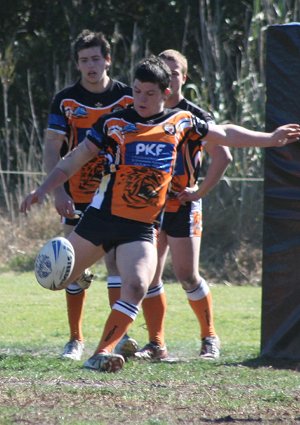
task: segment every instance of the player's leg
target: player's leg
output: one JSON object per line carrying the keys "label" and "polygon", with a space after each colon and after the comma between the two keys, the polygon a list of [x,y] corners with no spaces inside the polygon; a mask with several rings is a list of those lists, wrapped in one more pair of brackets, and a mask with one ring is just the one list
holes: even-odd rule
{"label": "player's leg", "polygon": [[213,305],[211,292],[207,283],[199,274],[199,261],[201,240],[201,236],[189,237],[176,237],[168,236],[168,241],[170,248],[172,259],[173,268],[176,276],[186,293],[190,305],[196,316],[200,326],[202,345],[200,356],[204,358],[215,358],[219,357],[219,340],[216,334],[214,324]]}
{"label": "player's leg", "polygon": [[[70,283],[66,289],[66,294],[67,310],[70,332],[70,337],[69,342],[65,345],[62,357],[74,360],[80,360],[84,347],[84,339],[82,329],[82,324],[87,293],[86,289],[90,286],[93,276],[87,268],[79,279]],[[89,205],[82,203],[76,203],[75,207],[77,211],[81,212],[81,214],[77,215],[73,218],[63,218],[63,227],[65,238],[69,236],[79,222],[81,216]]]}
{"label": "player's leg", "polygon": [[[112,248],[107,254],[106,252],[104,259],[107,271],[107,283],[108,295],[110,307],[112,307],[119,298],[120,300],[121,286],[121,279],[119,271],[117,267],[116,260],[116,249]],[[115,353],[120,354],[126,358],[133,356],[137,350],[138,346],[137,342],[132,338],[129,335],[125,334],[119,342],[115,348]]]}
{"label": "player's leg", "polygon": [[66,281],[64,286],[68,287],[70,283],[79,279],[85,270],[93,265],[105,255],[105,252],[101,244],[97,246],[92,242],[76,233],[75,228],[69,235],[67,239],[70,241],[74,249],[75,255],[75,262],[73,270],[68,280]]}
{"label": "player's leg", "polygon": [[[75,251],[75,263],[73,271],[65,286],[66,290],[67,308],[70,330],[70,340],[66,345],[62,357],[74,360],[80,360],[84,348],[82,330],[82,321],[84,308],[84,304],[86,296],[86,290],[81,286],[86,284],[87,269],[97,261],[105,254],[102,246],[96,246],[87,240],[81,237],[74,232],[75,226],[69,224],[65,224],[65,234],[72,244]],[[86,281],[82,282],[84,276],[85,280]]]}
{"label": "player's leg", "polygon": [[154,359],[159,360],[167,357],[167,350],[165,345],[164,324],[167,307],[166,298],[163,285],[162,276],[168,252],[167,235],[162,229],[159,234],[157,253],[158,257],[156,271],[152,282],[142,303],[143,312],[148,332],[148,337],[149,343],[135,353],[135,358],[142,359]]}
{"label": "player's leg", "polygon": [[[82,356],[84,348],[84,339],[82,329],[82,323],[83,319],[84,309],[86,298],[86,290],[81,287],[75,280],[65,289],[68,319],[70,334],[69,340],[66,344],[63,351],[61,357],[65,359],[80,360]],[[74,228],[74,224],[63,224],[64,234],[67,238]]]}
{"label": "player's leg", "polygon": [[120,298],[121,286],[121,279],[120,274],[117,267],[116,260],[116,251],[113,247],[109,252],[105,254],[104,259],[107,271],[107,283],[108,295],[110,307],[114,304],[116,300]]}
{"label": "player's leg", "polygon": [[120,299],[116,301],[106,322],[102,336],[98,346],[93,356],[85,362],[84,366],[90,369],[103,370],[102,363],[104,357],[107,362],[107,356],[116,362],[116,366],[110,365],[114,370],[123,366],[117,360],[124,357],[117,354],[110,357],[116,345],[128,329],[137,316],[141,303],[153,278],[157,260],[156,248],[153,242],[142,240],[119,245],[116,250],[117,256],[117,264],[122,280],[121,295]]}

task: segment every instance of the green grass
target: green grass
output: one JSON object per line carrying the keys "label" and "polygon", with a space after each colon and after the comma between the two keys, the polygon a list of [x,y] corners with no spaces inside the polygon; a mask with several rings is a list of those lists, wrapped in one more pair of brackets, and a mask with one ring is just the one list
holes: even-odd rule
{"label": "green grass", "polygon": [[[231,286],[217,285],[211,288],[214,301],[216,327],[222,342],[222,355],[219,361],[200,361],[198,357],[199,347],[199,329],[180,285],[166,284],[168,303],[166,330],[167,343],[170,354],[180,358],[181,362],[170,364],[128,362],[119,374],[95,373],[82,369],[82,362],[63,362],[57,357],[68,338],[68,330],[64,295],[62,291],[54,293],[39,287],[31,273],[19,274],[8,273],[0,275],[0,316],[1,322],[0,345],[0,424],[46,424],[65,425],[120,424],[141,424],[146,425],[232,423],[289,424],[300,423],[300,391],[299,364],[271,363],[259,358],[261,291],[259,287]],[[100,338],[103,324],[109,311],[106,286],[102,275],[89,289],[84,324],[86,343],[85,359],[91,355]],[[129,334],[138,340],[141,346],[148,341],[142,314],[140,313]]]}

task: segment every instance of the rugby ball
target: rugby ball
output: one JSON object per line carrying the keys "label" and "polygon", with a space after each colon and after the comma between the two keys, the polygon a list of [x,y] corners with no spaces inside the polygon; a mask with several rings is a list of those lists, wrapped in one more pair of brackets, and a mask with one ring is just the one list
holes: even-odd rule
{"label": "rugby ball", "polygon": [[75,253],[72,245],[65,237],[55,237],[46,242],[46,244],[42,247],[37,255],[35,262],[35,275],[38,282],[44,288],[52,290],[63,289],[59,286],[69,278],[73,270],[75,261]]}

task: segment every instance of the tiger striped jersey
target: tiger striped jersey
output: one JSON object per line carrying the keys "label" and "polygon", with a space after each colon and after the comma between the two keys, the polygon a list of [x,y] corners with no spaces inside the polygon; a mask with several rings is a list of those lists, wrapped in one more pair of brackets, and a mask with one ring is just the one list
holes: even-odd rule
{"label": "tiger striped jersey", "polygon": [[107,175],[103,178],[92,202],[92,206],[113,215],[147,223],[153,223],[165,204],[166,196],[174,171],[177,154],[188,141],[194,140],[198,147],[201,146],[201,139],[207,134],[208,126],[206,122],[197,118],[188,111],[167,109],[161,113],[146,119],[139,116],[132,107],[109,115],[99,119],[87,134],[87,138],[101,150],[109,148],[113,151],[115,172]]}
{"label": "tiger striped jersey", "polygon": [[[108,89],[102,93],[94,93],[85,89],[79,82],[59,92],[53,99],[48,120],[48,129],[65,135],[65,142],[61,154],[63,156],[68,152],[75,148],[85,137],[87,131],[100,117],[117,110],[125,108],[132,103],[132,92],[131,88],[116,80],[112,80]],[[104,154],[99,154],[99,156],[88,163],[67,182],[65,187],[75,203],[89,203],[99,185],[103,169],[107,160]]]}

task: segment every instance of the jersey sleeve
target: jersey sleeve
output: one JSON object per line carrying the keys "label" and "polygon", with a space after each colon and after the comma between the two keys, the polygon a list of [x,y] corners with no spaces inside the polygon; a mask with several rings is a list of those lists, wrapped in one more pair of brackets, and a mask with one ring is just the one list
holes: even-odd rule
{"label": "jersey sleeve", "polygon": [[105,127],[105,120],[102,116],[87,132],[86,134],[86,138],[94,144],[100,149],[103,149],[104,147],[105,142],[106,138]]}
{"label": "jersey sleeve", "polygon": [[48,116],[48,120],[47,129],[49,129],[57,132],[61,134],[66,134],[67,132],[67,128],[68,124],[67,119],[65,115],[61,109],[61,99],[59,95],[56,95],[53,99],[50,107],[50,111]]}
{"label": "jersey sleeve", "polygon": [[193,116],[193,122],[196,133],[199,134],[200,138],[202,139],[207,135],[208,131],[208,123],[205,121],[195,116]]}

